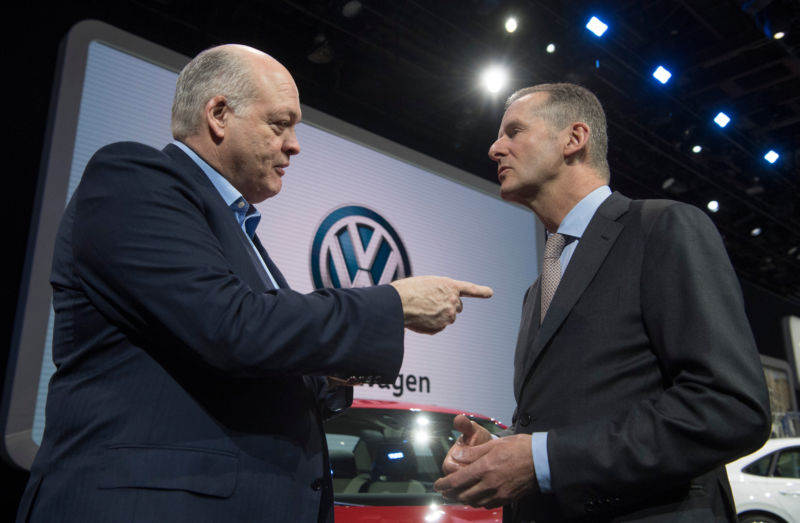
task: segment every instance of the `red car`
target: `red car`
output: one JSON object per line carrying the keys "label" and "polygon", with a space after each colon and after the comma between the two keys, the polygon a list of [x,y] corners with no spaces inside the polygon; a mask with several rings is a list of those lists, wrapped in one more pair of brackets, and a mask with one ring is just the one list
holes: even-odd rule
{"label": "red car", "polygon": [[[463,412],[452,409],[400,402],[356,399],[346,412],[326,422],[325,427],[330,456],[335,497],[335,516],[337,523],[420,522],[502,522],[502,510],[477,509],[462,505],[449,503],[433,490],[433,482],[441,476],[441,465],[450,447],[460,434],[452,428],[453,416]],[[470,418],[495,433],[505,429],[505,425],[484,416],[466,413]]]}

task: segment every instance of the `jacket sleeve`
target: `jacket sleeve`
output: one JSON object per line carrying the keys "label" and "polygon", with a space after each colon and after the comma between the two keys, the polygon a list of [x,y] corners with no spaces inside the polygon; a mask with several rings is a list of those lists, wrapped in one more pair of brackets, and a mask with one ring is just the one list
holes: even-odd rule
{"label": "jacket sleeve", "polygon": [[287,289],[257,293],[240,278],[208,219],[208,202],[183,172],[178,172],[165,155],[146,146],[116,145],[100,150],[90,162],[75,196],[73,247],[80,284],[95,306],[137,344],[158,350],[175,350],[187,357],[198,358],[221,373],[257,377],[273,373],[305,375],[368,375],[379,381],[392,382],[402,363],[404,330],[401,302],[391,285],[349,290],[323,290],[304,295]]}

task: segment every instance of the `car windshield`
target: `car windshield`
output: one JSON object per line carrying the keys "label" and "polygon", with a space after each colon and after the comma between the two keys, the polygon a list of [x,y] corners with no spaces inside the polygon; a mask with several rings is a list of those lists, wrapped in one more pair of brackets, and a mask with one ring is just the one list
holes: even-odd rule
{"label": "car windshield", "polygon": [[[426,505],[434,498],[443,502],[433,489],[433,482],[441,476],[441,465],[450,447],[461,434],[452,428],[454,414],[413,410],[366,408],[352,408],[325,423],[335,497],[338,504],[377,505]],[[488,419],[471,418],[494,434],[502,429]]]}

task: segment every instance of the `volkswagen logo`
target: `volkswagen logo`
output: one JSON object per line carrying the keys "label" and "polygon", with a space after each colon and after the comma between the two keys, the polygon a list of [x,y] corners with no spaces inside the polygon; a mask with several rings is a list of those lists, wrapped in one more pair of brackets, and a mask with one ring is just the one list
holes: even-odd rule
{"label": "volkswagen logo", "polygon": [[349,205],[332,210],[319,226],[313,241],[311,256],[311,270],[314,287],[318,289],[325,288],[354,288],[385,284],[411,275],[411,268],[408,257],[400,237],[387,221],[373,210],[364,207]]}

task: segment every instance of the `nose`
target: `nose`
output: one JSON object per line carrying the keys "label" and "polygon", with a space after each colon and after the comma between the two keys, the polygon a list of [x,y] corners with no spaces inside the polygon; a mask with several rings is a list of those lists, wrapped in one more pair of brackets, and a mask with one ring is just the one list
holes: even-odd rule
{"label": "nose", "polygon": [[300,150],[300,145],[293,127],[284,142],[283,147],[283,152],[290,156],[293,155],[299,154]]}
{"label": "nose", "polygon": [[498,138],[490,147],[488,153],[489,158],[497,163],[501,157],[505,155],[504,150],[501,150],[502,142],[501,144],[502,138]]}

